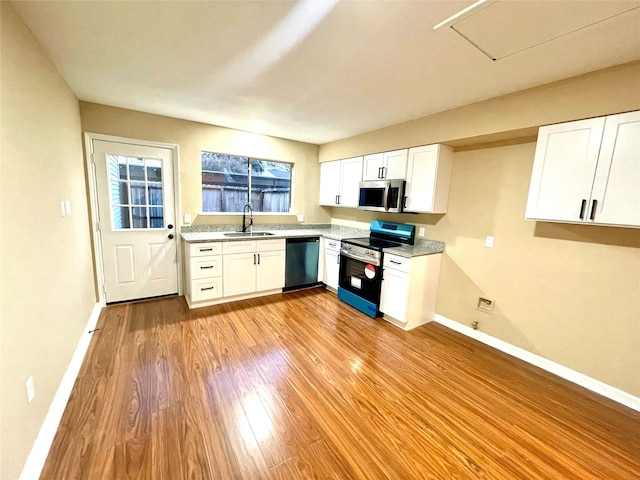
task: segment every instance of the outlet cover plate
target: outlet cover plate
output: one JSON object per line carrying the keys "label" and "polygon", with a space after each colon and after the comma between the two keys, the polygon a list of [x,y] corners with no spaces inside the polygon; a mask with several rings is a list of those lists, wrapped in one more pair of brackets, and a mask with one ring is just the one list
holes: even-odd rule
{"label": "outlet cover plate", "polygon": [[29,376],[26,382],[27,402],[29,405],[32,402],[35,395],[35,388],[34,383],[33,376]]}
{"label": "outlet cover plate", "polygon": [[493,311],[495,303],[493,300],[485,298],[486,297],[479,297],[477,302],[476,309],[482,312],[491,314]]}

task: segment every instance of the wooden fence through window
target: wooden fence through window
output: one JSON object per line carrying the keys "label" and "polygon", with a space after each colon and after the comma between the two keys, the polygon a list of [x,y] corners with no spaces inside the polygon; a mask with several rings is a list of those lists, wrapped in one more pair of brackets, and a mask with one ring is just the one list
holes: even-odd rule
{"label": "wooden fence through window", "polygon": [[[220,185],[209,185],[205,184],[202,191],[203,197],[203,212],[242,212],[246,203],[247,195],[247,187],[236,187]],[[252,209],[257,212],[288,212],[290,205],[290,188],[270,188],[264,189],[256,188],[252,188],[251,193],[251,201]]]}

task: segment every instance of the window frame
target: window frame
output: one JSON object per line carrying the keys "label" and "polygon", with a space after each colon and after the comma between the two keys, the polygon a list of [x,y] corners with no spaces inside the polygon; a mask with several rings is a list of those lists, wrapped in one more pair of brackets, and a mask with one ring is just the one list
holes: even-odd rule
{"label": "window frame", "polygon": [[209,153],[244,158],[248,159],[247,172],[247,200],[250,201],[251,195],[252,178],[251,161],[261,161],[287,164],[291,166],[289,193],[289,209],[285,212],[275,212],[253,211],[253,216],[283,216],[296,215],[294,207],[294,196],[295,166],[296,162],[292,161],[276,160],[246,155],[201,149],[200,152],[200,192],[201,196],[200,201],[200,210],[199,215],[224,216],[243,216],[243,211],[225,212],[220,212],[204,211],[203,206],[203,187],[202,176],[203,172],[202,167],[202,153]]}

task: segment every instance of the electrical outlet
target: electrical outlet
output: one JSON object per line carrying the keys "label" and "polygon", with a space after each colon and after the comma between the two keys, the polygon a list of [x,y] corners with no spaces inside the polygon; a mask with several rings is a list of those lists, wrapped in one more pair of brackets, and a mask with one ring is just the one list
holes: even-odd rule
{"label": "electrical outlet", "polygon": [[186,224],[190,224],[192,222],[192,218],[191,214],[184,214],[184,223]]}
{"label": "electrical outlet", "polygon": [[487,236],[485,242],[485,247],[489,248],[493,248],[494,246],[494,237],[492,236]]}
{"label": "electrical outlet", "polygon": [[303,222],[304,220],[304,215],[302,214],[298,214],[297,217],[298,222]]}
{"label": "electrical outlet", "polygon": [[60,205],[61,215],[63,217],[67,216],[66,215],[66,212],[65,201],[61,201]]}
{"label": "electrical outlet", "polygon": [[425,231],[424,227],[420,227],[418,232],[418,236],[420,237],[424,237]]}
{"label": "electrical outlet", "polygon": [[65,215],[67,216],[71,215],[71,208],[70,201],[68,200],[63,201],[64,205]]}
{"label": "electrical outlet", "polygon": [[476,308],[478,310],[487,313],[492,313],[493,311],[495,302],[492,300],[486,298],[480,297],[479,296]]}
{"label": "electrical outlet", "polygon": [[29,376],[26,382],[27,404],[31,404],[35,395],[35,388],[34,383],[33,376]]}

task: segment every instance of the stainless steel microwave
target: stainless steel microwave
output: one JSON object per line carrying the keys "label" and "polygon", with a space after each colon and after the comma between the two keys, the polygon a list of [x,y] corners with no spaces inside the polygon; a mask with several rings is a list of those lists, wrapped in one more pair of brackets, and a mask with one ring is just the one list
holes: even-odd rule
{"label": "stainless steel microwave", "polygon": [[359,187],[359,199],[358,208],[365,210],[387,212],[398,213],[402,212],[405,184],[405,180],[385,180],[381,181],[372,181],[360,182]]}

